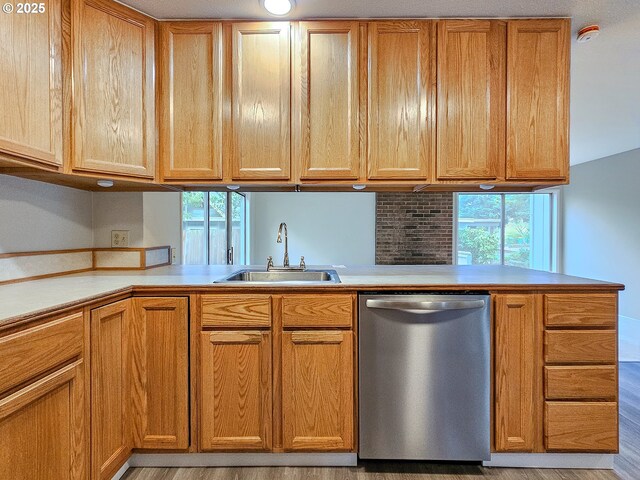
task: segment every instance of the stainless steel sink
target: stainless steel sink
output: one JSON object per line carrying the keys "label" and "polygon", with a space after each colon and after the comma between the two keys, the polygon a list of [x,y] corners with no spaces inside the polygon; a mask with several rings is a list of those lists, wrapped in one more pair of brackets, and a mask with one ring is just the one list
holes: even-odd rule
{"label": "stainless steel sink", "polygon": [[339,276],[335,270],[281,270],[270,271],[245,269],[233,273],[225,278],[216,281],[213,283],[237,283],[235,282],[252,283],[340,283]]}

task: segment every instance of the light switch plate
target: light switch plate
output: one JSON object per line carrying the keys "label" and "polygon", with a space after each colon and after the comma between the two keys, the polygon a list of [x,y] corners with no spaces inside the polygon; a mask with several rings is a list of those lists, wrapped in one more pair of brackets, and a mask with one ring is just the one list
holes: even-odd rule
{"label": "light switch plate", "polygon": [[129,230],[112,230],[111,233],[111,247],[118,248],[125,248],[129,246]]}

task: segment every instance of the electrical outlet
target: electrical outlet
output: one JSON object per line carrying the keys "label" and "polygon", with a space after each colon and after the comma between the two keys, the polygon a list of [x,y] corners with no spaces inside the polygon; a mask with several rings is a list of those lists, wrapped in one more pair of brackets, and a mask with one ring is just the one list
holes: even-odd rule
{"label": "electrical outlet", "polygon": [[129,246],[129,230],[112,230],[111,233],[111,246],[117,248],[124,248]]}
{"label": "electrical outlet", "polygon": [[171,264],[175,264],[177,260],[176,255],[177,255],[176,250],[176,248],[171,248]]}

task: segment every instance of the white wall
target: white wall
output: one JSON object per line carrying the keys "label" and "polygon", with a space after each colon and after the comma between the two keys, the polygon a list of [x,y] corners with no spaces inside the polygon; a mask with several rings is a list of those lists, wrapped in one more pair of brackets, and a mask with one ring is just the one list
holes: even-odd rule
{"label": "white wall", "polygon": [[93,213],[94,241],[94,247],[111,247],[111,230],[129,230],[129,247],[154,246],[144,244],[143,192],[95,192],[94,197]]}
{"label": "white wall", "polygon": [[93,245],[92,216],[92,193],[83,191],[4,175],[0,175],[0,253],[46,250],[88,248]]}
{"label": "white wall", "polygon": [[145,246],[156,246],[169,245],[176,249],[176,261],[179,262],[181,258],[181,194],[177,192],[145,192],[143,195],[143,237]]}
{"label": "white wall", "polygon": [[303,254],[307,265],[347,264],[354,265],[375,263],[375,193],[318,193],[303,192],[299,193],[253,193],[250,200],[251,210],[251,264],[263,264],[267,256],[272,255],[277,266],[283,262],[283,245],[276,244],[277,228],[282,221],[287,223],[289,235],[289,255],[291,264],[297,264]]}

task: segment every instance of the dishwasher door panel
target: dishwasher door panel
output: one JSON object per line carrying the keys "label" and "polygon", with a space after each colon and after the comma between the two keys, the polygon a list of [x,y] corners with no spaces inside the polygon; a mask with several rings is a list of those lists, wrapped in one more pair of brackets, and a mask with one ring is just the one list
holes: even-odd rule
{"label": "dishwasher door panel", "polygon": [[[490,297],[485,295],[361,295],[359,299],[359,381],[360,457],[365,459],[460,460],[476,461],[490,459]],[[483,307],[436,311],[431,310],[428,303],[420,310],[420,302],[439,302],[444,306],[469,301],[485,300]],[[367,307],[367,299],[411,302],[405,310]]]}

